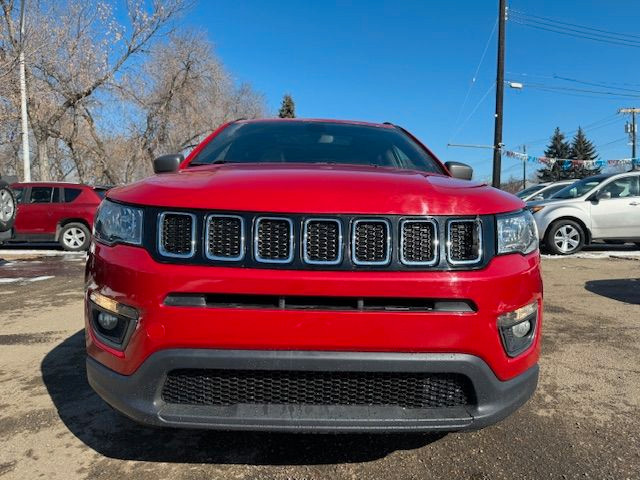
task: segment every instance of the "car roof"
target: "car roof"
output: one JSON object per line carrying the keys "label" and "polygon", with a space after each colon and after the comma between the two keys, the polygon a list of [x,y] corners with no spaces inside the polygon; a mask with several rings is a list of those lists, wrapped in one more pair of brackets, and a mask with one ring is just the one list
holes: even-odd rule
{"label": "car roof", "polygon": [[259,118],[255,119],[240,119],[235,121],[235,123],[245,123],[249,124],[258,123],[286,122],[291,123],[329,123],[366,126],[390,129],[396,128],[394,127],[396,126],[388,122],[384,123],[379,123],[353,120],[331,119],[303,118]]}
{"label": "car roof", "polygon": [[12,187],[16,187],[21,186],[19,187],[40,186],[52,186],[62,187],[64,186],[78,188],[93,188],[92,186],[85,184],[72,182],[52,181],[47,181],[45,182],[17,182],[12,184]]}

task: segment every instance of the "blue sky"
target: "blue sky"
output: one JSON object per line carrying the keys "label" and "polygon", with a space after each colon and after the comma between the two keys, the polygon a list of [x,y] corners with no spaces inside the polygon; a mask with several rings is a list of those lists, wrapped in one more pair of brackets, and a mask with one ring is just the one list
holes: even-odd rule
{"label": "blue sky", "polygon": [[[276,112],[284,92],[292,93],[299,117],[340,118],[398,123],[413,132],[442,159],[469,162],[476,171],[476,178],[489,178],[491,166],[491,150],[449,148],[446,143],[492,144],[493,135],[494,90],[489,91],[495,80],[496,39],[494,35],[462,112],[463,102],[496,20],[497,0],[401,1],[362,0],[349,2],[280,0],[276,2],[257,1],[201,1],[187,17],[186,26],[206,31],[219,56],[237,80],[249,82],[265,95],[271,112]],[[619,107],[640,106],[640,48],[617,46],[533,29],[509,21],[507,25],[506,79],[525,83],[522,90],[506,89],[504,143],[513,150],[526,143],[529,154],[542,155],[546,140],[556,126],[571,134],[581,124],[586,130],[604,159],[630,157],[624,130],[625,116],[615,115]],[[508,7],[524,12],[606,30],[639,34],[640,10],[629,2],[602,0],[511,0]],[[636,99],[527,88],[527,83],[587,89],[610,90],[559,80],[558,76],[638,90]],[[503,178],[522,173],[517,160],[503,158]]]}

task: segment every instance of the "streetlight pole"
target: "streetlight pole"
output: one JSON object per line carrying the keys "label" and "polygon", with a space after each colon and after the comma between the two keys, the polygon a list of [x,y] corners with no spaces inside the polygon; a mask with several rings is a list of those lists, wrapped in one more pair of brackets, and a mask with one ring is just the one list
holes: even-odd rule
{"label": "streetlight pole", "polygon": [[24,51],[25,7],[26,0],[22,0],[21,4],[20,23],[20,42],[19,65],[19,81],[21,101],[21,118],[22,140],[22,147],[24,182],[31,182],[30,155],[29,145],[28,126],[27,99],[26,90],[25,58]]}
{"label": "streetlight pole", "polygon": [[506,0],[499,0],[498,37],[497,68],[496,85],[496,102],[495,115],[494,138],[493,167],[492,183],[493,187],[500,188],[501,182],[501,158],[503,118],[504,75],[505,41],[506,13],[507,15],[506,4]]}

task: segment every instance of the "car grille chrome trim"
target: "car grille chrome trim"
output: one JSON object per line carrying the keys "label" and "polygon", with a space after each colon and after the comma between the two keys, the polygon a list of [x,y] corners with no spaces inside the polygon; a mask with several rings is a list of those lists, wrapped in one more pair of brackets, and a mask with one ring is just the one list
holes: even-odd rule
{"label": "car grille chrome trim", "polygon": [[[438,251],[439,251],[438,226],[436,221],[432,219],[402,219],[399,224],[400,246],[399,255],[401,263],[406,265],[429,266],[433,266],[439,262],[439,258]],[[407,258],[407,242],[408,232],[405,232],[405,227],[412,224],[420,224],[431,225],[433,230],[431,231],[429,240],[431,244],[431,259],[427,260],[412,260]]]}
{"label": "car grille chrome trim", "polygon": [[[241,261],[245,255],[245,245],[246,241],[245,234],[245,223],[243,218],[237,215],[219,214],[210,214],[205,217],[206,232],[205,235],[205,255],[208,259],[224,261]],[[217,219],[231,219],[238,220],[239,224],[239,229],[237,238],[229,238],[223,240],[227,243],[233,242],[238,244],[238,255],[221,255],[211,251],[216,249],[212,247],[212,224]],[[233,248],[233,245],[229,248]]]}
{"label": "car grille chrome trim", "polygon": [[[482,225],[479,219],[449,219],[447,222],[447,261],[452,265],[469,265],[478,263],[481,261],[483,253],[482,234]],[[475,227],[468,231],[462,232],[457,232],[453,231],[456,225],[471,225]],[[460,251],[461,248],[471,248],[473,252],[474,244],[477,245],[476,252],[473,256]],[[471,235],[471,243],[466,239],[461,242],[460,235],[467,236]]]}
{"label": "car grille chrome trim", "polygon": [[[317,265],[337,265],[341,263],[343,258],[343,242],[342,223],[339,219],[325,218],[309,218],[304,221],[303,232],[303,245],[302,249],[304,262],[308,264]],[[310,247],[312,247],[310,240],[309,226],[314,223],[334,223],[337,227],[337,234],[335,249],[335,258],[326,260],[320,260],[312,257],[317,257],[319,255],[310,255]],[[315,246],[320,250],[328,250],[330,246],[325,247],[324,249],[319,245]],[[320,239],[318,239],[318,244],[320,244]],[[329,240],[325,240],[326,244]]]}
{"label": "car grille chrome trim", "polygon": [[[351,233],[351,254],[352,260],[355,265],[367,266],[368,265],[386,265],[390,263],[392,246],[391,243],[391,224],[387,219],[369,218],[361,218],[353,221]],[[380,224],[384,225],[385,235],[383,247],[384,251],[384,257],[379,260],[362,260],[359,256],[359,250],[363,251],[359,244],[358,231],[358,226],[364,224]],[[371,249],[371,245],[365,245],[365,255],[369,255]],[[377,257],[377,253],[374,251],[372,256]],[[378,242],[380,240],[374,240],[374,242]],[[374,250],[377,248],[374,245]]]}
{"label": "car grille chrome trim", "polygon": [[[196,220],[196,216],[191,213],[170,211],[166,211],[159,214],[158,218],[157,239],[158,251],[162,256],[176,258],[190,258],[194,256],[195,252],[195,242]],[[185,242],[189,243],[189,249],[186,253],[171,251],[172,247],[167,247],[167,236],[172,233],[166,232],[167,224],[167,220],[173,217],[186,217],[190,218],[189,239],[184,234],[184,227],[176,226],[172,227],[179,230],[173,234],[177,237],[183,237],[174,239],[174,242]],[[182,247],[176,250],[184,250]]]}
{"label": "car grille chrome trim", "polygon": [[[261,217],[256,217],[254,231],[254,246],[253,244],[254,257],[257,262],[265,263],[282,264],[290,263],[293,261],[294,253],[294,226],[292,220],[286,217],[260,216]],[[287,256],[283,258],[271,258],[261,255],[260,251],[262,242],[267,241],[267,239],[262,237],[260,226],[264,222],[269,222],[267,221],[278,222],[286,222],[288,225],[288,232],[287,236],[288,246]],[[276,241],[280,241],[282,239],[276,239]],[[281,246],[277,246],[278,250]]]}

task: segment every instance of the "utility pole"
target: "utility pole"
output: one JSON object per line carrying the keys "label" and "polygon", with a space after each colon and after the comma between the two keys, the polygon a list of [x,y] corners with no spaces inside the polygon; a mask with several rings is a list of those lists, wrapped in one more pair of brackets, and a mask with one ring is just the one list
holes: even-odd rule
{"label": "utility pole", "polygon": [[28,128],[27,102],[26,87],[25,60],[24,50],[25,8],[26,0],[22,0],[21,4],[20,25],[20,42],[19,65],[19,78],[21,101],[22,146],[23,163],[24,179],[25,182],[31,182],[30,159]]}
{"label": "utility pole", "polygon": [[631,114],[631,124],[627,123],[625,127],[625,131],[629,134],[631,142],[632,150],[631,156],[632,160],[631,170],[640,170],[640,161],[636,158],[637,146],[637,133],[636,114],[640,112],[640,108],[622,108],[618,110],[618,113],[627,114]]}
{"label": "utility pole", "polygon": [[496,100],[495,115],[494,138],[493,167],[492,185],[496,188],[500,188],[501,182],[501,158],[503,118],[504,75],[505,41],[505,33],[507,9],[506,4],[506,0],[499,0],[498,37],[497,64],[496,87]]}

